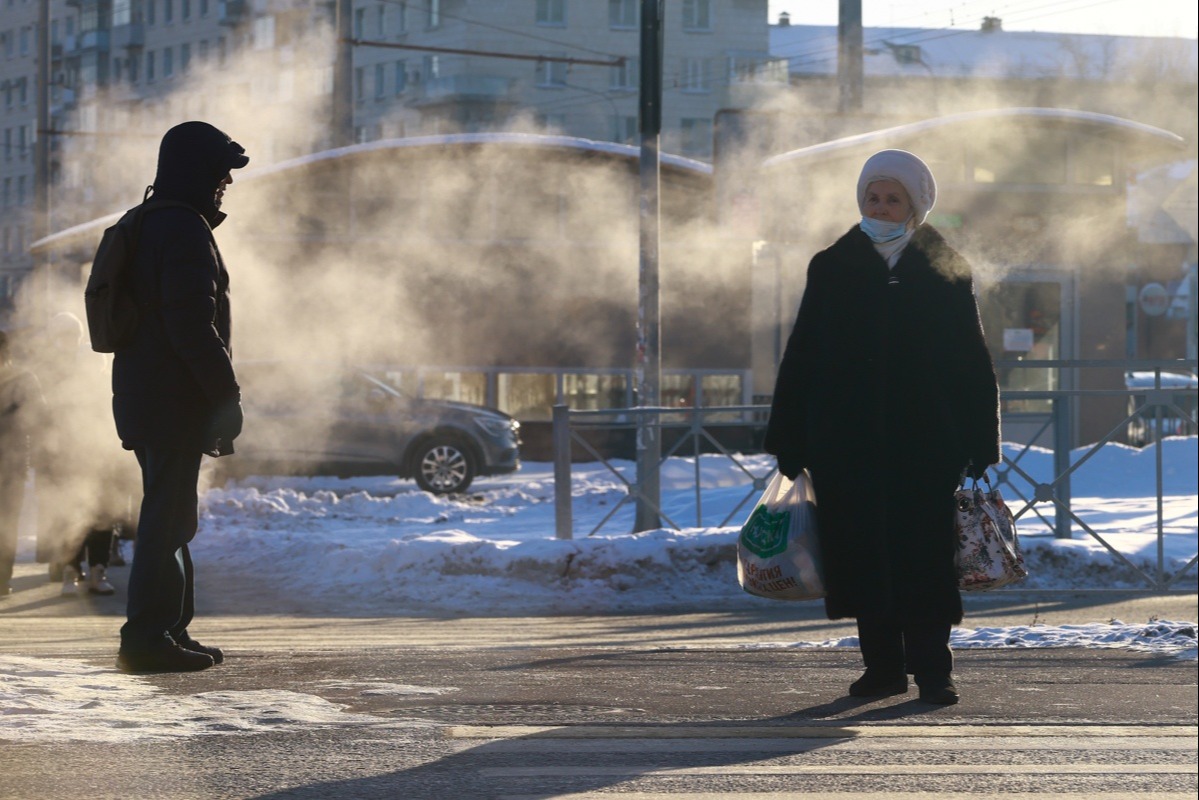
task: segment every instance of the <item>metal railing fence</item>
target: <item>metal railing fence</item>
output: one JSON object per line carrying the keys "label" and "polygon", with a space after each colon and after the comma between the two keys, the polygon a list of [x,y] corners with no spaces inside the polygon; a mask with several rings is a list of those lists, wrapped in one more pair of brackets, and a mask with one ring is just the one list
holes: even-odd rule
{"label": "metal railing fence", "polygon": [[[1196,360],[1124,361],[1042,361],[997,362],[998,367],[1079,371],[1088,368],[1151,370],[1155,376],[1152,386],[1117,389],[1002,390],[1001,401],[1048,401],[1050,408],[1040,426],[1014,456],[1006,457],[997,470],[997,484],[1023,502],[1009,502],[1017,521],[1039,521],[1059,538],[1070,539],[1076,525],[1136,576],[1137,583],[1151,591],[1167,591],[1196,565],[1196,556],[1174,571],[1166,562],[1162,446],[1155,447],[1156,521],[1156,565],[1148,573],[1117,549],[1079,515],[1071,495],[1071,477],[1105,445],[1116,440],[1131,423],[1142,420],[1159,433],[1166,417],[1188,419],[1193,431],[1196,423],[1196,388],[1163,386],[1162,372],[1195,372]],[[553,407],[553,435],[556,537],[573,539],[572,460],[576,448],[608,470],[624,487],[627,493],[584,535],[591,536],[608,526],[622,508],[641,499],[657,511],[665,526],[679,531],[684,525],[665,512],[660,498],[642,494],[643,476],[628,477],[594,441],[595,434],[635,429],[645,417],[654,417],[675,442],[664,449],[655,470],[657,474],[671,457],[689,456],[694,458],[694,527],[725,527],[749,513],[747,507],[759,496],[774,473],[773,462],[764,474],[756,474],[744,451],[731,449],[719,439],[722,428],[764,432],[770,409],[767,405],[749,405],[685,408],[650,407],[574,411],[563,404]],[[706,452],[729,460],[747,478],[745,495],[714,525],[705,525],[700,455]],[[1084,448],[1071,448],[1070,434],[1077,404],[1081,399],[1127,397],[1130,411],[1103,436]],[[1039,481],[1023,463],[1041,438],[1051,432],[1052,479]],[[1052,506],[1052,520],[1042,507]]]}

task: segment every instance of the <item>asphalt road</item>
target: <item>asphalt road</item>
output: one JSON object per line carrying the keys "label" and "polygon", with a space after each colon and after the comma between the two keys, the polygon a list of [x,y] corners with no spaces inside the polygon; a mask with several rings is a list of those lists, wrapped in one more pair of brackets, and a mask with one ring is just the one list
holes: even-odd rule
{"label": "asphalt road", "polygon": [[[202,673],[143,677],[166,696],[282,690],[320,697],[345,706],[346,724],[253,734],[221,733],[116,744],[0,741],[0,798],[402,798],[407,799],[514,798],[816,798],[1006,798],[1193,798],[1198,789],[1196,664],[1125,649],[967,649],[956,654],[963,701],[955,707],[931,707],[909,695],[864,703],[844,693],[861,668],[855,650],[782,648],[769,643],[824,640],[852,632],[821,617],[818,604],[780,604],[756,612],[529,618],[417,618],[275,615],[268,597],[255,606],[206,593],[193,634],[226,649],[227,663]],[[15,595],[0,603],[0,652],[111,664],[120,620],[121,598],[62,599],[34,565],[20,565]],[[1008,595],[968,599],[968,626],[1195,619],[1197,596],[1036,598]],[[437,693],[390,693],[376,688],[396,684],[439,688]]]}

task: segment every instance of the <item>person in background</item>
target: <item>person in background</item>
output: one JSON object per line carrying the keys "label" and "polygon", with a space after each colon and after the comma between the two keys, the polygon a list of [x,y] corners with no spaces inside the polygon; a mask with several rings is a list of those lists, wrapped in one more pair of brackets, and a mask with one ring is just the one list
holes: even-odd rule
{"label": "person in background", "polygon": [[936,201],[936,182],[923,160],[904,150],[884,150],[867,159],[855,187],[862,219],[830,247],[812,258],[798,315],[780,366],[764,445],[787,478],[809,469],[816,496],[819,537],[824,561],[828,618],[856,618],[865,673],[848,688],[852,697],[880,697],[908,692],[908,674],[914,675],[921,701],[948,705],[959,701],[949,643],[951,628],[963,614],[955,567],[954,492],[963,473],[976,477],[1000,459],[998,387],[977,309],[970,266],[925,219]]}
{"label": "person in background", "polygon": [[[127,592],[126,622],[121,628],[117,667],[126,672],[178,672],[205,669],[223,661],[222,650],[196,642],[188,630],[194,615],[194,570],[188,547],[198,528],[197,485],[202,455],[228,455],[242,425],[240,391],[232,364],[229,277],[212,232],[226,217],[220,209],[226,188],[233,182],[231,171],[249,163],[243,147],[209,123],[191,120],[166,131],[159,148],[157,169],[130,276],[136,298],[154,298],[138,325],[133,342],[113,355],[113,414],[123,447],[134,451],[142,474],[143,494]],[[154,207],[159,199],[176,203]]]}
{"label": "person in background", "polygon": [[111,510],[117,503],[116,488],[107,477],[121,451],[103,440],[94,424],[104,414],[105,358],[84,348],[84,326],[77,316],[65,311],[55,314],[46,324],[37,367],[53,423],[44,427],[35,456],[36,483],[39,502],[38,550],[41,560],[49,561],[51,580],[62,579],[62,595],[72,597],[86,594],[111,595],[115,591],[107,576],[111,556],[116,516]]}
{"label": "person in background", "polygon": [[11,583],[17,547],[19,518],[30,463],[31,447],[46,423],[46,405],[37,377],[30,371],[17,365],[13,362],[8,334],[0,330],[0,600],[6,599],[11,592]]}

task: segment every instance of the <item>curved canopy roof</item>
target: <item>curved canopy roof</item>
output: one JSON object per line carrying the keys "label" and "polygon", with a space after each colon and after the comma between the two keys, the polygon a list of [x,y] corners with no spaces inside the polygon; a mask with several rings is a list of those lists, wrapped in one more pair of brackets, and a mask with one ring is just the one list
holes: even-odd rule
{"label": "curved canopy roof", "polygon": [[[331,149],[291,159],[261,168],[248,170],[236,179],[241,183],[370,153],[420,149],[495,146],[514,148],[536,148],[578,153],[635,163],[640,157],[640,147],[568,136],[501,132],[487,133],[466,133],[386,139]],[[124,212],[120,211],[58,231],[30,244],[30,251],[35,255],[54,249],[74,240],[87,237],[98,239],[100,232],[117,221]],[[671,173],[707,178],[712,175],[712,165],[685,157],[662,153],[660,157],[661,167]]]}
{"label": "curved canopy roof", "polygon": [[1175,134],[1153,126],[1106,114],[1057,108],[1023,107],[995,109],[958,113],[842,138],[794,150],[768,158],[763,163],[764,169],[789,164],[797,165],[831,156],[852,155],[856,150],[872,151],[881,147],[899,147],[906,141],[939,133],[950,133],[955,128],[968,128],[982,125],[991,128],[1004,124],[1070,126],[1091,134],[1112,138],[1138,151],[1148,153],[1164,150],[1174,151],[1185,147],[1185,139]]}

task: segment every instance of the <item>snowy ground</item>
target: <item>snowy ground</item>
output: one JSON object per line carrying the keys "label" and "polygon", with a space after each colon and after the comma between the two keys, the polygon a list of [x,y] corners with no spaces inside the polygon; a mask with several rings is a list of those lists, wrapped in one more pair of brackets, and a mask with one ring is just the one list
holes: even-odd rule
{"label": "snowy ground", "polygon": [[[694,459],[672,458],[662,472],[664,514],[682,527],[631,534],[633,506],[626,502],[598,533],[587,535],[627,495],[623,483],[602,464],[574,464],[572,487],[575,539],[554,539],[553,471],[548,463],[527,463],[517,475],[478,482],[468,498],[439,498],[419,492],[411,483],[382,478],[357,480],[253,478],[206,493],[202,528],[193,552],[197,561],[225,573],[264,576],[282,573],[304,576],[313,601],[347,612],[506,614],[631,612],[709,607],[738,608],[773,602],[747,596],[735,582],[735,546],[739,527],[757,500],[749,475],[728,458],[702,455],[698,469],[702,490],[698,503],[694,489],[697,468]],[[1072,484],[1075,512],[1113,548],[1151,577],[1157,572],[1157,517],[1153,447],[1139,450],[1111,443],[1078,470]],[[1031,574],[1023,589],[1105,589],[1144,586],[1134,570],[1118,561],[1103,543],[1077,529],[1071,540],[1056,540],[1045,520],[1030,510],[1017,522]],[[1166,572],[1175,573],[1197,555],[1197,440],[1193,438],[1168,440],[1164,449],[1163,555]],[[1051,457],[1047,451],[1031,451],[1019,463],[1036,480],[1050,480]],[[769,456],[749,456],[742,460],[752,475],[768,475],[774,463]],[[1175,588],[1195,587],[1194,567]],[[1015,491],[1003,487],[1014,512],[1021,509]],[[1016,488],[1029,497],[1032,489],[1017,478]],[[634,466],[625,462],[615,465],[631,477]],[[715,527],[732,513],[729,526]]]}
{"label": "snowy ground", "polygon": [[[738,529],[757,497],[748,473],[722,456],[671,459],[662,473],[664,512],[684,529],[630,533],[633,509],[626,503],[597,533],[587,535],[626,494],[621,481],[601,464],[574,464],[572,487],[575,539],[555,539],[552,465],[530,462],[516,475],[478,481],[469,497],[437,498],[418,491],[412,483],[386,479],[249,478],[206,493],[193,555],[201,573],[220,576],[225,586],[254,587],[304,576],[306,604],[331,614],[386,615],[443,613],[516,615],[752,608],[773,602],[745,595],[736,583],[735,546]],[[144,680],[80,662],[0,655],[0,738],[27,741],[106,737],[112,740],[364,723],[318,697],[284,692],[214,693],[172,699],[180,708],[164,714],[160,692]],[[1076,529],[1074,540],[1054,540],[1050,527],[1031,510],[1017,523],[1031,577],[1021,586],[1030,589],[1102,589],[1139,586],[1135,571],[1112,554],[1110,547],[1148,575],[1156,575],[1158,554],[1155,446],[1138,450],[1110,443],[1078,470],[1072,485],[1075,512],[1103,538],[1103,543]],[[1196,660],[1195,621],[1112,621],[1087,625],[960,629],[954,631],[953,647],[1123,647]],[[1198,438],[1168,439],[1163,448],[1162,559],[1167,574],[1177,572],[1195,558],[1199,536]],[[1039,481],[1050,479],[1051,454],[1035,449],[1022,458],[1019,466]],[[762,642],[769,647],[856,647],[856,638],[818,642]],[[774,464],[767,456],[742,459],[750,475],[766,476]],[[440,692],[443,688],[385,685],[370,690],[403,693]],[[32,560],[33,537],[24,525],[18,560]],[[1195,589],[1194,565],[1174,587]],[[1015,488],[1003,487],[1012,509],[1021,509]],[[1031,487],[1017,479],[1016,489],[1031,497]],[[697,503],[694,487],[697,471],[703,488]],[[631,476],[632,464],[616,464]],[[731,514],[729,526],[714,527]]]}

